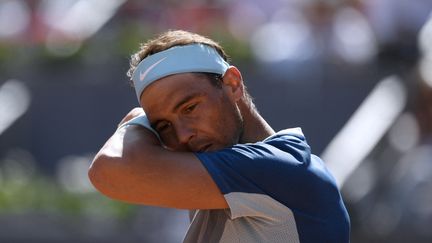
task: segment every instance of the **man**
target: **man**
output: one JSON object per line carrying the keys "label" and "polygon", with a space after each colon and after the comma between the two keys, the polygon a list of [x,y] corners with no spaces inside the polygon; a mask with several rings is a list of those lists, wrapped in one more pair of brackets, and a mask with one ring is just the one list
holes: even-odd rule
{"label": "man", "polygon": [[227,63],[227,58],[223,50],[216,42],[199,35],[183,31],[169,31],[143,45],[138,53],[133,56],[128,74],[132,78],[138,99],[143,109],[134,109],[124,118],[116,132],[106,143],[96,156],[89,171],[89,176],[94,186],[102,193],[112,198],[132,203],[194,210],[191,219],[191,224],[183,242],[349,242],[349,218],[334,180],[320,159],[312,154],[300,129],[288,129],[276,133],[259,114],[245,88],[240,71]]}

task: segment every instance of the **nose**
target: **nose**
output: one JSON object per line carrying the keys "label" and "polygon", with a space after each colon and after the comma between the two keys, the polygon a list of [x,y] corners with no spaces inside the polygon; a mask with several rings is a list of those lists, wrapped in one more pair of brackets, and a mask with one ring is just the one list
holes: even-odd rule
{"label": "nose", "polygon": [[193,128],[189,125],[191,124],[183,123],[179,123],[176,127],[176,132],[177,138],[179,143],[183,145],[189,145],[191,139],[195,136],[195,132]]}

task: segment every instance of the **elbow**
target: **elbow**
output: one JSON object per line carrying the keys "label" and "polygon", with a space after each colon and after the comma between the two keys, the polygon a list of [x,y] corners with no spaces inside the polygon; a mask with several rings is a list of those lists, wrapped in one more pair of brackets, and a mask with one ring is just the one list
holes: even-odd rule
{"label": "elbow", "polygon": [[141,203],[137,199],[134,184],[130,182],[133,176],[127,163],[123,158],[109,156],[111,155],[98,152],[88,170],[88,178],[96,190],[105,196],[111,199],[129,203]]}
{"label": "elbow", "polygon": [[93,160],[88,170],[88,177],[91,183],[95,188],[96,189],[98,189],[98,177],[100,168],[99,164],[101,163],[98,160],[98,155],[96,155],[96,156]]}
{"label": "elbow", "polygon": [[113,190],[113,176],[111,172],[114,161],[114,159],[104,154],[98,153],[95,157],[92,163],[89,168],[88,173],[88,177],[91,183],[97,191],[111,198],[115,198],[115,194]]}

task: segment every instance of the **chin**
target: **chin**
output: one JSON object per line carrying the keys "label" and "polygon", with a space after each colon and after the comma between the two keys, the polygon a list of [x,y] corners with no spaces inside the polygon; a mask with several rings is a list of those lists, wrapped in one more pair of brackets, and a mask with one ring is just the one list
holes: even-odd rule
{"label": "chin", "polygon": [[211,145],[207,151],[215,151],[230,147],[231,147],[236,144],[238,143],[230,142],[230,143],[222,144],[213,144],[212,147]]}

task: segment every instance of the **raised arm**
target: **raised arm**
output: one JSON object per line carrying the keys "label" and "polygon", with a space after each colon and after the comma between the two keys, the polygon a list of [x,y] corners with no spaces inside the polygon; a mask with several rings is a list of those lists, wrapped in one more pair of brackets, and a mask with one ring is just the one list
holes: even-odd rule
{"label": "raised arm", "polygon": [[[204,167],[195,155],[189,152],[174,152],[163,148],[155,135],[147,129],[140,126],[130,125],[118,129],[96,155],[89,170],[89,177],[95,188],[105,195],[111,198],[131,203],[186,209],[214,209],[227,208],[228,206],[222,194]],[[126,117],[122,122],[130,118]]]}

